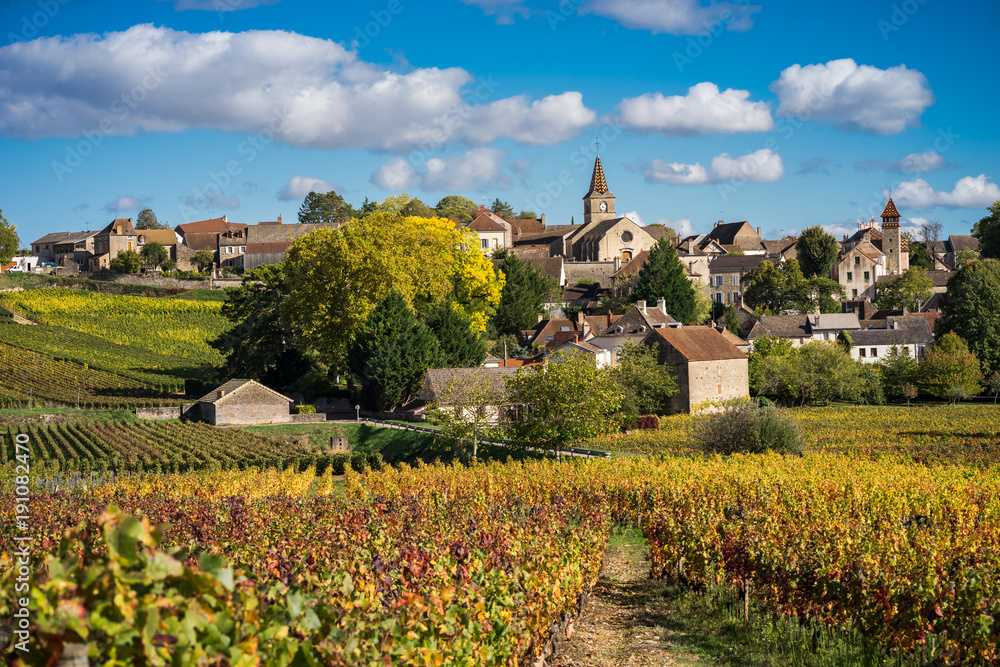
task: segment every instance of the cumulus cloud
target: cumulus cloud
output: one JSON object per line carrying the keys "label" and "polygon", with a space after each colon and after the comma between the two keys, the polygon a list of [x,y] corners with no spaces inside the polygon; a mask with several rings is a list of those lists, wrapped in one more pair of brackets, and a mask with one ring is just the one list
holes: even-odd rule
{"label": "cumulus cloud", "polygon": [[284,201],[294,201],[304,199],[310,192],[325,193],[339,189],[330,182],[317,178],[295,175],[289,181],[277,194],[278,199]]}
{"label": "cumulus cloud", "polygon": [[475,148],[462,155],[449,158],[432,158],[426,162],[422,171],[416,168],[403,158],[393,158],[387,161],[375,172],[371,175],[370,181],[380,188],[397,191],[412,187],[427,190],[475,190],[494,185],[503,189],[509,187],[509,180],[502,171],[502,163],[506,155],[505,151],[492,148]]}
{"label": "cumulus cloud", "polygon": [[672,229],[678,233],[681,237],[685,237],[693,235],[697,233],[690,219],[683,218],[674,220],[666,217],[657,220],[657,224],[663,225]]}
{"label": "cumulus cloud", "polygon": [[143,197],[139,198],[127,195],[125,195],[108,202],[101,209],[111,213],[116,213],[132,211],[137,212],[145,208],[143,200],[150,197]]}
{"label": "cumulus cloud", "polygon": [[474,145],[505,138],[531,145],[551,145],[566,140],[597,118],[583,103],[581,93],[572,91],[533,100],[525,96],[497,98],[498,83],[486,77],[475,80],[463,68],[421,68],[403,73],[359,60],[356,53],[333,41],[282,31],[264,31],[192,33],[144,24],[119,32],[44,38],[0,47],[0,135],[18,139],[78,136],[84,132],[109,136],[131,135],[140,132],[174,132],[195,128],[259,134],[298,146],[326,148],[365,148],[395,152],[435,149],[450,141]]}
{"label": "cumulus cloud", "polygon": [[944,156],[934,150],[918,153],[912,153],[897,161],[883,160],[869,160],[856,163],[855,168],[859,171],[870,171],[879,170],[889,172],[928,172],[955,165],[946,164]]}
{"label": "cumulus cloud", "polygon": [[752,15],[760,11],[762,7],[741,2],[719,2],[704,6],[697,0],[585,0],[580,8],[582,14],[594,14],[614,19],[627,28],[647,30],[655,34],[662,33],[677,35],[718,34],[720,29],[741,32],[750,29],[753,24]]}
{"label": "cumulus cloud", "polygon": [[624,99],[618,106],[617,122],[631,129],[662,134],[669,136],[698,135],[713,133],[745,133],[772,130],[774,126],[768,102],[749,102],[749,91],[730,89],[721,92],[715,83],[703,82],[690,87],[686,96],[665,96],[661,93],[650,93],[637,97]]}
{"label": "cumulus cloud", "polygon": [[735,158],[726,153],[721,154],[713,158],[708,169],[699,164],[669,163],[657,157],[647,163],[640,163],[630,167],[643,171],[646,182],[664,182],[676,185],[698,185],[733,180],[755,182],[772,182],[780,180],[784,174],[784,166],[780,156],[769,149],[762,149],[753,153]]}
{"label": "cumulus cloud", "polygon": [[645,226],[646,224],[641,218],[638,213],[638,212],[633,210],[624,214],[623,217],[629,218],[632,221],[641,226]]}
{"label": "cumulus cloud", "polygon": [[919,209],[931,208],[938,206],[954,208],[974,208],[987,207],[1000,198],[1000,188],[983,173],[976,177],[967,176],[957,181],[951,192],[937,191],[924,180],[919,178],[912,181],[904,181],[893,189],[892,196],[897,205]]}
{"label": "cumulus cloud", "polygon": [[803,66],[797,64],[785,69],[769,88],[779,96],[779,106],[775,115],[782,117],[794,116],[802,120],[816,120],[830,122],[840,129],[855,130],[881,135],[902,133],[907,127],[916,126],[923,111],[936,100],[925,76],[920,72],[901,65],[883,70],[872,66],[860,65],[850,58]]}

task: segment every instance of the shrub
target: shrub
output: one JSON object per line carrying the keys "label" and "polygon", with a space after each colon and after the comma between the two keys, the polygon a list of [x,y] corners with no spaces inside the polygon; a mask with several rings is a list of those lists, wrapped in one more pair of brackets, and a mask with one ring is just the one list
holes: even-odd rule
{"label": "shrub", "polygon": [[294,414],[316,414],[316,410],[315,405],[311,404],[296,404],[294,407]]}
{"label": "shrub", "polygon": [[637,417],[637,428],[643,430],[659,430],[659,419],[657,415],[645,415]]}
{"label": "shrub", "polygon": [[762,406],[755,402],[729,404],[721,411],[707,416],[695,424],[695,440],[705,452],[727,455],[737,453],[762,453],[769,451],[786,454],[802,454],[802,445],[799,427],[782,409],[774,406]]}

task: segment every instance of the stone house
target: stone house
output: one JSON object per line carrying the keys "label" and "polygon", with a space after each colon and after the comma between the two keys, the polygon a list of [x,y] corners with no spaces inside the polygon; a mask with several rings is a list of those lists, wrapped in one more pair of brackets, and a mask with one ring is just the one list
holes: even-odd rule
{"label": "stone house", "polygon": [[905,240],[900,233],[899,223],[900,215],[890,197],[883,212],[881,229],[876,228],[876,221],[861,222],[858,231],[841,242],[841,251],[831,270],[831,278],[841,284],[845,289],[848,299],[875,299],[876,283],[881,276],[898,276],[909,268],[909,251]]}
{"label": "stone house", "polygon": [[237,268],[243,264],[240,248],[246,246],[246,234],[247,224],[230,222],[225,215],[220,218],[209,219],[177,225],[174,230],[180,238],[184,245],[195,251],[206,249],[213,251],[215,265]]}
{"label": "stone house", "polygon": [[67,268],[71,268],[81,271],[87,271],[89,267],[89,260],[94,255],[95,247],[95,238],[99,232],[93,231],[84,231],[86,232],[71,233],[56,241],[53,246],[54,256],[54,262],[60,266]]}
{"label": "stone house", "polygon": [[168,253],[169,258],[176,262],[178,258],[177,249],[180,243],[180,239],[177,233],[171,229],[161,229],[159,230],[137,230],[137,235],[138,247],[140,252],[146,244],[155,242],[163,246]]}
{"label": "stone house", "polygon": [[866,363],[877,363],[889,355],[891,348],[897,347],[914,359],[920,359],[927,347],[933,345],[934,337],[927,318],[919,316],[887,317],[887,327],[866,329],[848,332],[851,340],[851,357]]}
{"label": "stone house", "polygon": [[847,331],[852,335],[861,328],[858,314],[854,311],[846,313],[795,315],[761,316],[752,327],[746,339],[752,344],[756,339],[766,335],[789,340],[794,348],[815,340],[824,341],[836,341],[841,331]]}
{"label": "stone house", "polygon": [[427,369],[417,400],[434,404],[442,411],[451,412],[457,411],[460,417],[465,410],[473,410],[479,407],[486,410],[488,421],[495,422],[506,404],[506,380],[518,372],[518,367],[474,367],[463,368]]}
{"label": "stone house", "polygon": [[964,247],[978,252],[979,240],[971,235],[951,235],[945,240],[928,243],[928,250],[935,262],[935,269],[946,270],[952,270],[957,269],[957,255]]}
{"label": "stone house", "polygon": [[729,255],[717,257],[711,260],[708,265],[708,285],[701,290],[715,302],[728,306],[738,307],[742,302],[743,296],[741,284],[741,280],[747,272],[758,268],[761,262],[766,259],[776,264],[781,261],[780,257],[759,254],[755,255]]}
{"label": "stone house", "polygon": [[320,229],[336,229],[341,223],[306,223],[283,225],[279,214],[277,223],[259,223],[248,228],[247,232],[245,253],[242,258],[242,269],[249,271],[263,265],[279,263],[284,260],[286,252],[298,238]]}
{"label": "stone house", "polygon": [[[589,341],[582,341],[576,339],[564,342],[552,348],[546,355],[547,357],[560,352],[569,355],[583,354],[588,356],[593,359],[598,368],[612,365],[614,354],[612,350],[607,348],[596,345]],[[596,340],[592,338],[591,341]]]}
{"label": "stone house", "polygon": [[110,270],[110,261],[117,257],[118,253],[124,251],[138,251],[137,231],[135,229],[131,218],[117,218],[94,236],[94,255],[89,259],[90,271]]}
{"label": "stone house", "polygon": [[253,380],[243,379],[232,379],[199,399],[198,404],[202,419],[214,425],[279,423],[291,421],[291,409],[294,403],[292,399]]}
{"label": "stone house", "polygon": [[464,229],[474,232],[479,238],[481,251],[488,256],[498,249],[512,247],[514,242],[513,238],[514,234],[511,224],[485,207],[480,207],[477,211],[476,216]]}
{"label": "stone house", "polygon": [[661,328],[650,332],[643,342],[657,350],[658,362],[669,367],[677,382],[678,392],[671,400],[671,407],[673,412],[692,412],[713,407],[727,401],[749,399],[748,357],[713,327],[686,326],[677,328]]}

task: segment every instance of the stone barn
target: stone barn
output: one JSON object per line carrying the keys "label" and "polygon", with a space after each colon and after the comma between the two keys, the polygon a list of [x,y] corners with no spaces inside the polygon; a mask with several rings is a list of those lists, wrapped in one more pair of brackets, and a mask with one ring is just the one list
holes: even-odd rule
{"label": "stone barn", "polygon": [[290,398],[253,380],[243,379],[232,379],[199,399],[198,404],[202,419],[214,425],[235,425],[279,423],[291,421],[291,409],[294,403]]}
{"label": "stone barn", "polygon": [[662,328],[652,331],[643,342],[658,350],[658,362],[670,367],[676,380],[679,391],[672,399],[672,411],[677,412],[692,412],[711,407],[725,401],[749,398],[748,371],[748,357],[717,330],[711,327],[699,326],[687,326],[676,328]]}

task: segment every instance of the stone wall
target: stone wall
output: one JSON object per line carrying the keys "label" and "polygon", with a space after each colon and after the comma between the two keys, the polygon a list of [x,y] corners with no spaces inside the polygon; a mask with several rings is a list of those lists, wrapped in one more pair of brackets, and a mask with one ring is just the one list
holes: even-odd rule
{"label": "stone wall", "polygon": [[727,401],[749,398],[748,377],[748,360],[744,358],[693,362],[688,363],[688,382],[689,410],[695,411],[711,407]]}
{"label": "stone wall", "polygon": [[581,279],[585,279],[599,283],[601,287],[606,287],[610,286],[610,276],[616,270],[614,262],[587,262],[580,261],[576,262],[564,262],[564,269],[566,280],[568,285],[575,285]]}
{"label": "stone wall", "polygon": [[295,414],[289,415],[289,422],[297,423],[323,422],[327,420],[327,415],[324,413],[314,413],[312,414]]}
{"label": "stone wall", "polygon": [[136,416],[141,419],[159,420],[168,419],[200,419],[200,411],[197,403],[188,403],[180,406],[149,408],[137,408],[135,411]]}

